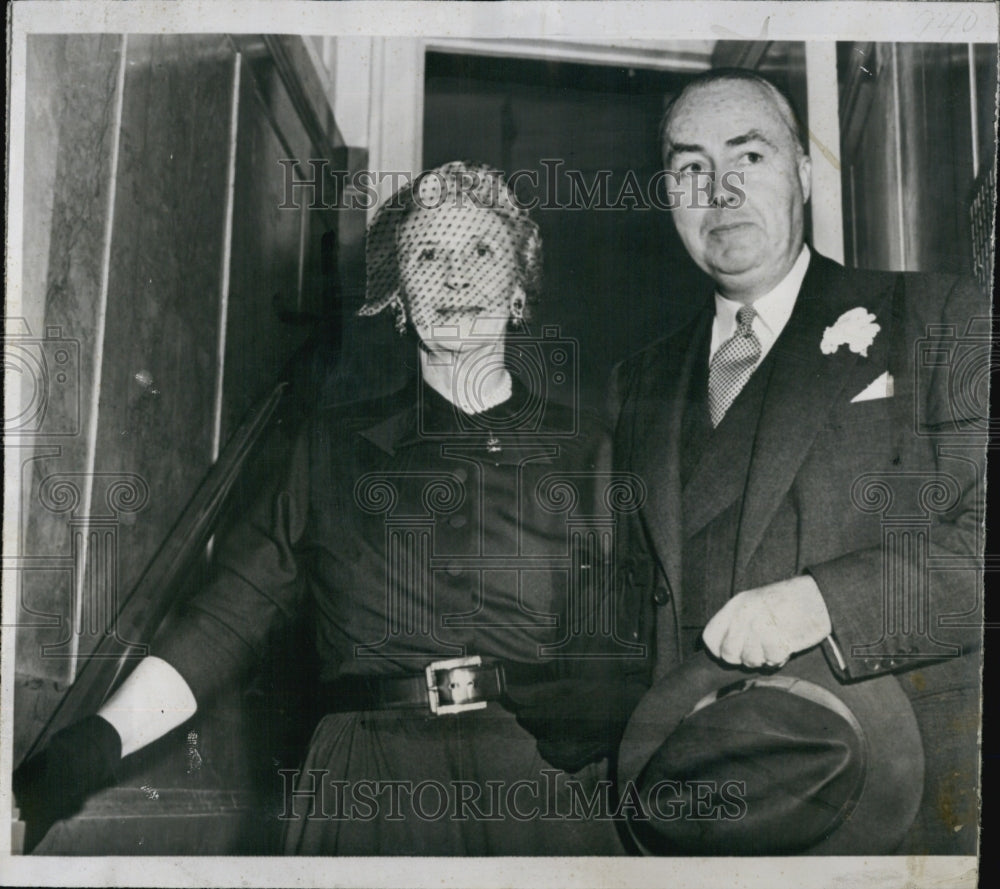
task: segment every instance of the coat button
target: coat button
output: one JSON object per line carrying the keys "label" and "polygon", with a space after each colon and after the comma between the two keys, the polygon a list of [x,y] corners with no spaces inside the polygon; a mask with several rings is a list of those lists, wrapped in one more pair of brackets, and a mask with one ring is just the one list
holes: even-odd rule
{"label": "coat button", "polygon": [[467,523],[467,518],[463,515],[460,514],[451,516],[448,520],[448,524],[453,528],[463,528]]}
{"label": "coat button", "polygon": [[468,476],[467,471],[464,467],[459,467],[454,470],[453,474],[460,483],[464,483],[467,479]]}
{"label": "coat button", "polygon": [[459,577],[463,572],[463,567],[456,565],[449,565],[446,570],[449,575],[453,577]]}
{"label": "coat button", "polygon": [[661,586],[657,586],[653,593],[653,597],[654,603],[660,606],[666,605],[670,599],[670,591],[665,587]]}

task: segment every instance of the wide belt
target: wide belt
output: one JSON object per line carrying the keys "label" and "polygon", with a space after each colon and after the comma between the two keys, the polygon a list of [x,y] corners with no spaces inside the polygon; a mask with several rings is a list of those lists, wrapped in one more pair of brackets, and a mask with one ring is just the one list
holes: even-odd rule
{"label": "wide belt", "polygon": [[499,700],[505,696],[508,682],[518,685],[527,685],[556,678],[555,664],[531,664],[484,660],[478,656],[438,661],[428,664],[423,673],[393,676],[345,675],[321,686],[321,705],[329,712],[409,709],[444,715],[485,708],[488,702]]}

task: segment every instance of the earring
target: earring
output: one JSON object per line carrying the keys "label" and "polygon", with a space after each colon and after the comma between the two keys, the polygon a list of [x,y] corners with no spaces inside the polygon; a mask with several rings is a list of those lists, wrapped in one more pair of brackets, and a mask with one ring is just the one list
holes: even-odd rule
{"label": "earring", "polygon": [[397,291],[393,293],[388,302],[394,314],[394,324],[396,332],[402,337],[406,332],[407,324],[406,312],[404,304]]}
{"label": "earring", "polygon": [[511,307],[511,323],[514,328],[520,329],[524,322],[524,298],[521,296],[517,296],[512,300]]}

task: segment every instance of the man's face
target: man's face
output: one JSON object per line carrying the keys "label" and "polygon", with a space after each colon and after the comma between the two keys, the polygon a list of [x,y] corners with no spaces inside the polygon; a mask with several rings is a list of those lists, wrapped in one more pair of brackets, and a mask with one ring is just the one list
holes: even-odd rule
{"label": "man's face", "polygon": [[400,280],[412,324],[423,342],[431,348],[455,352],[503,341],[516,283],[514,246],[506,225],[497,215],[488,209],[476,207],[467,199],[460,205],[446,203],[435,209],[417,209],[401,224],[397,240]]}
{"label": "man's face", "polygon": [[[669,120],[664,149],[666,168],[679,172],[685,192],[672,215],[678,232],[693,260],[714,279],[723,295],[748,303],[772,289],[785,276],[797,258],[802,246],[804,205],[810,190],[810,160],[799,149],[772,96],[756,84],[737,81],[721,81],[693,89],[679,100]],[[745,192],[744,201],[732,187],[727,189],[723,177],[728,173],[725,181]],[[714,185],[709,192],[705,173],[714,173]],[[734,174],[742,174],[743,184]]]}

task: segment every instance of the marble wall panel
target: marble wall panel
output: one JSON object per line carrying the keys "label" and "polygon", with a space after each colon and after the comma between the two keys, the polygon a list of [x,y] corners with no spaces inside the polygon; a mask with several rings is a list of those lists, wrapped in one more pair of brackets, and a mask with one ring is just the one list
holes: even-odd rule
{"label": "marble wall panel", "polygon": [[[971,96],[969,46],[961,44],[842,44],[839,53],[844,169],[844,200],[847,256],[859,267],[971,274],[973,269],[969,205],[976,174],[973,163],[974,135],[980,148],[985,144],[976,127],[986,119],[992,140],[995,103],[995,48],[989,47],[987,53],[974,52],[976,96]],[[992,161],[992,150],[979,163]]]}
{"label": "marble wall panel", "polygon": [[[95,469],[109,478],[127,475],[149,494],[145,509],[116,512],[117,558],[108,582],[125,596],[165,539],[210,466],[217,366],[218,324],[223,264],[230,121],[235,55],[224,37],[172,35],[129,38],[110,274]],[[92,550],[88,567],[96,573],[100,554]],[[101,590],[93,591],[91,606],[100,601]],[[80,647],[85,651],[96,641],[87,637]]]}
{"label": "marble wall panel", "polygon": [[[19,462],[22,478],[20,569],[16,578],[5,577],[5,590],[20,588],[16,661],[20,674],[64,683],[70,679],[69,642],[73,609],[72,535],[69,514],[38,498],[41,483],[54,475],[70,476],[87,471],[90,449],[86,434],[95,375],[104,246],[113,149],[117,137],[116,116],[122,37],[108,35],[34,35],[28,41],[26,81],[24,226],[23,339],[7,341],[7,349],[25,360],[28,403],[37,407],[6,433],[6,456]],[[30,735],[30,720],[17,726]],[[47,654],[42,646],[55,646]]]}
{"label": "marble wall panel", "polygon": [[972,128],[968,47],[961,44],[897,44],[902,128],[903,184],[907,270],[972,274],[971,245],[967,202],[975,176],[972,160]]}
{"label": "marble wall panel", "polygon": [[[853,121],[842,121],[842,131],[850,132],[857,128],[861,134],[856,144],[845,146],[844,158],[849,174],[853,167],[853,226],[852,239],[857,242],[856,266],[862,268],[900,270],[904,267],[900,243],[900,218],[895,184],[900,176],[896,160],[896,119],[893,89],[893,64],[890,47],[877,46],[877,68],[873,60],[872,67],[877,73],[867,86],[873,93],[870,105],[865,106],[865,117],[855,125]],[[845,183],[845,196],[852,193],[849,178]],[[871,200],[874,195],[882,196],[880,200]]]}

